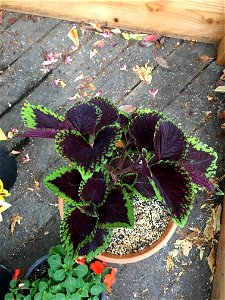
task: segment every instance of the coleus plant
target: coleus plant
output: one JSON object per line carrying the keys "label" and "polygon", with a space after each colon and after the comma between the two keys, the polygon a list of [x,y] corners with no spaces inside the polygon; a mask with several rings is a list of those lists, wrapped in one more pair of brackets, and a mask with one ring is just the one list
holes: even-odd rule
{"label": "coleus plant", "polygon": [[134,225],[133,208],[133,200],[135,195],[149,202],[154,198],[164,202],[174,221],[180,227],[184,226],[193,204],[195,194],[198,189],[205,189],[212,193],[215,189],[208,178],[215,174],[217,155],[212,148],[199,142],[193,137],[187,135],[166,116],[160,112],[147,109],[136,109],[131,115],[116,108],[109,100],[99,97],[95,97],[83,103],[79,103],[67,111],[65,116],[60,116],[47,108],[26,103],[21,111],[25,125],[31,129],[22,134],[26,137],[54,138],[56,148],[59,154],[70,161],[69,165],[55,170],[46,177],[44,183],[48,188],[65,201],[65,212],[61,227],[61,238],[68,251],[74,251],[76,255],[84,255],[91,259],[103,251],[107,246],[110,240],[113,227],[126,227],[130,228]]}

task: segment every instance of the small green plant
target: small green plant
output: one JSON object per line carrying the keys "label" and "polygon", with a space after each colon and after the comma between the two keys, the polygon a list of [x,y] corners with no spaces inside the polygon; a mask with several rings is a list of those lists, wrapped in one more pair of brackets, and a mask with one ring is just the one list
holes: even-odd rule
{"label": "small green plant", "polygon": [[85,299],[90,300],[98,300],[102,292],[103,293],[110,292],[111,287],[115,281],[115,275],[116,269],[110,267],[105,263],[95,260],[90,263],[86,264],[83,257],[76,260],[75,261],[72,255],[67,255],[64,249],[60,244],[50,250],[50,254],[48,260],[49,268],[45,277],[43,278],[32,281],[26,280],[12,280],[10,284],[10,292],[5,296],[5,300],[23,299],[26,300],[75,300]]}

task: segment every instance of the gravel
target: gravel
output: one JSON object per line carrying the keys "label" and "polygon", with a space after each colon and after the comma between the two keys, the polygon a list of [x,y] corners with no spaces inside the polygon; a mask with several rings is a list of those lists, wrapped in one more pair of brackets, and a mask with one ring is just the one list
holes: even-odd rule
{"label": "gravel", "polygon": [[162,234],[166,228],[168,224],[171,217],[165,209],[164,205],[154,200],[146,201],[140,199],[134,198],[134,228],[118,228],[114,229],[112,238],[106,252],[114,254],[122,255],[136,252],[143,249],[147,246],[149,246],[155,242]]}

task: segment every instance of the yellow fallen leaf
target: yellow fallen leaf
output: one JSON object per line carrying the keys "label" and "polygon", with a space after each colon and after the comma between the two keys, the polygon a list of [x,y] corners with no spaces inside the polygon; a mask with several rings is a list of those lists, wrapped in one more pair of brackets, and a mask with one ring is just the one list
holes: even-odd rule
{"label": "yellow fallen leaf", "polygon": [[176,240],[176,241],[174,245],[174,246],[179,248],[182,251],[183,255],[187,257],[188,256],[190,251],[192,248],[192,243],[189,241],[185,239],[181,239],[183,240]]}
{"label": "yellow fallen leaf", "polygon": [[67,35],[73,42],[78,49],[80,45],[79,40],[78,33],[75,25],[74,27],[72,27]]}
{"label": "yellow fallen leaf", "polygon": [[152,67],[148,67],[146,63],[145,67],[139,67],[137,64],[134,68],[133,66],[133,70],[139,77],[139,78],[147,84],[150,84],[152,80],[152,73],[153,69]]}
{"label": "yellow fallen leaf", "polygon": [[103,31],[101,27],[100,24],[96,24],[92,22],[89,22],[89,26],[90,25],[95,29],[100,32],[104,32]]}
{"label": "yellow fallen leaf", "polygon": [[5,140],[7,140],[7,138],[2,129],[0,127],[0,141]]}
{"label": "yellow fallen leaf", "polygon": [[175,265],[172,259],[172,256],[168,255],[166,259],[166,271],[169,272],[171,271],[169,270],[173,270]]}
{"label": "yellow fallen leaf", "polygon": [[15,213],[17,214],[13,214],[11,218],[11,222],[10,229],[12,235],[14,234],[15,230],[16,223],[17,224],[19,224],[20,225],[22,218],[23,217],[19,216],[19,213]]}
{"label": "yellow fallen leaf", "polygon": [[97,88],[94,84],[90,83],[89,82],[89,86],[92,91],[95,91]]}

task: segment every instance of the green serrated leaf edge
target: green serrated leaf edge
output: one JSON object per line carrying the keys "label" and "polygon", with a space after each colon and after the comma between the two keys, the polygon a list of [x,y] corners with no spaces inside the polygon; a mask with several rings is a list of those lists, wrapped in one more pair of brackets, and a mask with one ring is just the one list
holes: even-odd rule
{"label": "green serrated leaf edge", "polygon": [[47,115],[50,115],[54,117],[60,121],[64,121],[66,119],[62,116],[60,116],[51,110],[43,106],[37,105],[33,105],[28,102],[25,102],[24,106],[22,108],[21,114],[23,121],[25,125],[26,126],[30,128],[37,128],[36,116],[34,112],[34,110],[38,110]]}

